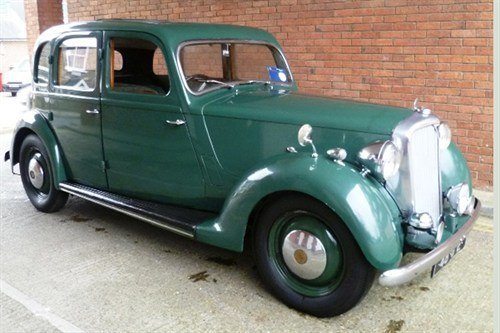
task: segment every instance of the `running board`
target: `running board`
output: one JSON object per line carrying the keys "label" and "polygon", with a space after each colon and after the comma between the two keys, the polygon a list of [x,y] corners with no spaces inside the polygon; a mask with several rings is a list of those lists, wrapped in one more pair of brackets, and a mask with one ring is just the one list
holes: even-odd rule
{"label": "running board", "polygon": [[161,228],[190,238],[194,238],[196,226],[201,223],[216,216],[216,214],[192,209],[156,203],[142,200],[134,199],[75,183],[64,182],[59,184],[60,190],[122,213],[141,220]]}

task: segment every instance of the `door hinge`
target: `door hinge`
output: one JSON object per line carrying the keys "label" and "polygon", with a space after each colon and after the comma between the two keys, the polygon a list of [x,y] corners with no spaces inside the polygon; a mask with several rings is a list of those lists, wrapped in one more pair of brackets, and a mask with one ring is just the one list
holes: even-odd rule
{"label": "door hinge", "polygon": [[101,160],[101,167],[103,172],[105,172],[108,168],[109,170],[109,163],[107,161],[103,160],[102,162]]}

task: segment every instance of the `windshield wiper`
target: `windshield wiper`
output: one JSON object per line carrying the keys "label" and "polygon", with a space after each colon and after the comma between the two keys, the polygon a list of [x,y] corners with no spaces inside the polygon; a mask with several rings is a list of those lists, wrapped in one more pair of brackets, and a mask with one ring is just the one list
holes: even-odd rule
{"label": "windshield wiper", "polygon": [[222,86],[227,87],[231,89],[234,88],[234,84],[232,84],[221,81],[214,79],[206,78],[194,75],[192,76],[186,77],[186,81],[193,80],[203,83],[198,87],[197,91],[200,92],[204,90],[205,90],[207,83],[211,83],[218,84]]}
{"label": "windshield wiper", "polygon": [[271,83],[270,81],[258,80],[247,80],[249,81],[245,81],[237,83],[237,85],[241,85],[258,84],[271,85]]}
{"label": "windshield wiper", "polygon": [[202,80],[203,83],[211,83],[220,84],[227,87],[234,88],[234,86],[236,85],[225,82],[214,79],[205,79],[207,80]]}

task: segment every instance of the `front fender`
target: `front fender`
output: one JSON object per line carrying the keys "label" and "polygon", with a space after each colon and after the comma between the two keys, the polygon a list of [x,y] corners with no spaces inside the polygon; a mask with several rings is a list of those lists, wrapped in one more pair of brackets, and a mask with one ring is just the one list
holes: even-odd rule
{"label": "front fender", "polygon": [[381,185],[369,177],[364,176],[351,165],[332,161],[321,156],[315,159],[308,154],[302,153],[277,157],[247,175],[234,189],[226,201],[220,215],[216,218],[199,225],[196,231],[196,238],[203,242],[236,251],[242,251],[247,224],[253,210],[263,198],[278,191],[294,191],[307,194],[323,202],[341,218],[350,230],[367,259],[375,268],[383,270],[396,267],[402,258],[403,236],[400,223],[400,214],[396,205]]}
{"label": "front fender", "polygon": [[25,137],[32,133],[36,134],[42,141],[45,145],[49,154],[49,162],[54,178],[54,182],[57,189],[60,182],[63,182],[67,180],[66,170],[65,170],[62,153],[55,135],[52,130],[46,118],[38,112],[34,110],[30,110],[25,112],[16,127],[13,138],[10,152],[11,160],[11,165],[12,171],[19,160],[20,148]]}
{"label": "front fender", "polygon": [[472,191],[472,183],[470,173],[465,159],[461,152],[456,145],[452,142],[448,148],[444,150],[440,151],[440,166],[441,174],[442,190],[446,192],[449,188],[456,185],[460,183],[467,183]]}

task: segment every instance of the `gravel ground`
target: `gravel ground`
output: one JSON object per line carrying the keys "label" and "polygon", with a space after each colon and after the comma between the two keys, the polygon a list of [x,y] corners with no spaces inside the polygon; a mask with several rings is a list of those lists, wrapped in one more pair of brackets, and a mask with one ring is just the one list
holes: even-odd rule
{"label": "gravel ground", "polygon": [[[118,332],[157,331],[161,332],[178,331],[351,331],[395,332],[400,331],[493,331],[492,283],[493,279],[493,229],[491,219],[481,217],[468,239],[465,249],[432,280],[427,274],[402,287],[386,288],[375,284],[364,300],[353,310],[337,318],[320,319],[300,313],[280,303],[268,293],[260,282],[249,254],[234,253],[191,241],[107,209],[73,197],[62,211],[52,214],[39,213],[32,207],[23,191],[19,176],[11,175],[8,164],[2,161],[0,187],[0,266],[2,289],[0,294],[1,312],[0,331],[4,332],[72,330]],[[0,145],[2,156],[10,142],[10,127],[16,111],[5,107],[16,104],[9,97],[1,96]],[[203,272],[199,281],[188,277]]]}

